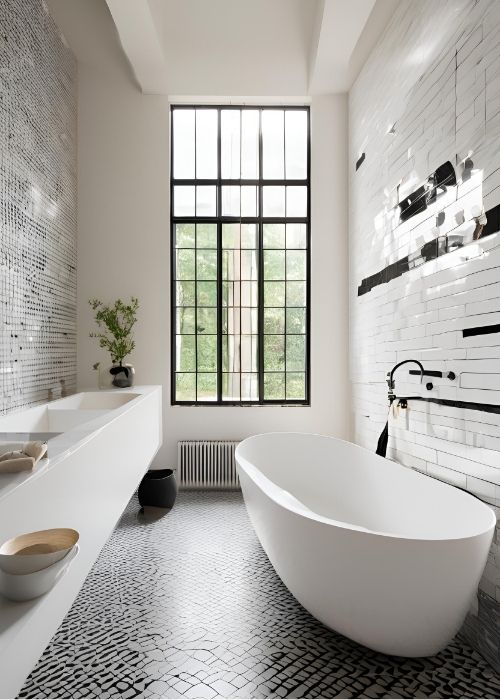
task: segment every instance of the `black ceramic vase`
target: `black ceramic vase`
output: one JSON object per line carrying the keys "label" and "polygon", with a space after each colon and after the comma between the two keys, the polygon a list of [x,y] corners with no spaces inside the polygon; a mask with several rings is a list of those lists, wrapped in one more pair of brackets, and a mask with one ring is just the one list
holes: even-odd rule
{"label": "black ceramic vase", "polygon": [[135,368],[129,364],[124,365],[120,364],[118,365],[113,365],[109,370],[110,375],[111,373],[112,379],[111,384],[118,388],[125,388],[133,386],[134,382]]}
{"label": "black ceramic vase", "polygon": [[151,506],[163,508],[172,508],[175,502],[178,489],[174,473],[172,469],[161,469],[159,470],[151,470],[146,473],[141,482],[138,491],[138,497],[141,507],[147,506]]}

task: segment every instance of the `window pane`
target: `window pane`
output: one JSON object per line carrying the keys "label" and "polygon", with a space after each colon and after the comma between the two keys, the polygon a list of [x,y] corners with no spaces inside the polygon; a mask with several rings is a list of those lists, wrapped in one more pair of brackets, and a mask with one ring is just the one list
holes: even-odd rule
{"label": "window pane", "polygon": [[286,179],[306,179],[307,175],[307,112],[304,110],[288,110],[285,114],[285,143],[286,165]]}
{"label": "window pane", "polygon": [[241,399],[247,401],[253,401],[258,400],[259,396],[258,375],[257,373],[243,373],[241,376]]}
{"label": "window pane", "polygon": [[217,224],[196,224],[196,240],[197,248],[210,249],[217,249]]}
{"label": "window pane", "polygon": [[264,306],[275,307],[285,306],[285,282],[264,282]]}
{"label": "window pane", "polygon": [[285,186],[267,186],[263,188],[263,217],[285,217]]}
{"label": "window pane", "polygon": [[240,401],[240,373],[238,372],[236,373],[223,373],[222,388],[223,396],[223,400],[232,401]]}
{"label": "window pane", "polygon": [[269,223],[263,225],[263,248],[280,249],[285,247],[285,224],[267,224]]}
{"label": "window pane", "polygon": [[222,339],[222,360],[223,366],[222,368],[224,372],[240,372],[240,337],[233,335],[224,335]]}
{"label": "window pane", "polygon": [[230,224],[223,224],[222,229],[222,245],[223,249],[234,249],[240,247],[240,225],[236,223],[232,223]]}
{"label": "window pane", "polygon": [[196,177],[203,179],[214,179],[218,177],[217,166],[218,114],[216,109],[202,109],[196,111]]}
{"label": "window pane", "polygon": [[285,373],[270,373],[266,372],[264,375],[264,400],[280,400],[285,399]]}
{"label": "window pane", "polygon": [[286,217],[307,217],[307,188],[304,186],[286,186]]}
{"label": "window pane", "polygon": [[175,237],[176,239],[176,248],[195,248],[195,224],[188,224],[182,223],[176,225]]}
{"label": "window pane", "polygon": [[223,250],[222,255],[222,279],[231,281],[239,277],[240,263],[240,250],[228,249],[230,250]]}
{"label": "window pane", "polygon": [[253,250],[241,250],[241,276],[242,280],[257,280],[258,276],[257,251]]}
{"label": "window pane", "polygon": [[256,334],[258,330],[258,313],[256,308],[245,308],[241,310],[241,332],[244,334],[250,334],[248,335]]}
{"label": "window pane", "polygon": [[253,372],[257,371],[257,366],[258,354],[257,350],[258,344],[258,337],[255,335],[241,335],[241,370],[244,372]]}
{"label": "window pane", "polygon": [[179,334],[191,334],[195,333],[195,322],[196,312],[195,308],[178,307],[176,310],[176,332]]}
{"label": "window pane", "polygon": [[216,216],[216,186],[196,186],[196,216]]}
{"label": "window pane", "polygon": [[215,374],[198,373],[197,388],[197,401],[217,401],[217,375]]}
{"label": "window pane", "polygon": [[278,250],[266,250],[264,253],[264,279],[269,280],[285,280],[285,252]]}
{"label": "window pane", "polygon": [[180,335],[176,337],[176,371],[186,371],[191,372],[196,370],[196,338],[192,335]]}
{"label": "window pane", "polygon": [[285,366],[285,335],[264,335],[264,368],[266,371],[271,370],[282,370]]}
{"label": "window pane", "polygon": [[240,179],[240,110],[232,109],[230,110],[223,110],[221,114],[221,177],[225,179]]}
{"label": "window pane", "polygon": [[198,334],[217,334],[217,308],[199,308],[197,312],[197,319],[196,330]]}
{"label": "window pane", "polygon": [[217,250],[198,250],[196,256],[197,273],[196,280],[217,280]]}
{"label": "window pane", "polygon": [[286,329],[287,333],[294,334],[301,334],[306,332],[306,312],[305,308],[286,308]]}
{"label": "window pane", "polygon": [[258,244],[257,239],[257,224],[241,224],[241,247],[244,249],[253,249],[257,248]]}
{"label": "window pane", "polygon": [[240,217],[240,186],[224,186],[222,189],[222,216],[231,216]]}
{"label": "window pane", "polygon": [[288,399],[305,400],[305,373],[299,373],[291,372],[286,374],[286,398]]}
{"label": "window pane", "polygon": [[259,146],[258,142],[259,136],[259,114],[258,110],[242,110],[242,131],[241,154],[241,177],[244,179],[257,179],[259,172]]}
{"label": "window pane", "polygon": [[287,282],[286,287],[286,305],[300,307],[305,306],[306,302],[306,286],[305,282]]}
{"label": "window pane", "polygon": [[195,110],[182,109],[173,111],[173,162],[174,178],[190,179],[195,177]]}
{"label": "window pane", "polygon": [[176,276],[178,280],[195,280],[195,250],[190,250],[182,249],[177,251],[176,272]]}
{"label": "window pane", "polygon": [[306,224],[291,223],[286,225],[286,247],[290,249],[305,249],[307,244],[307,235]]}
{"label": "window pane", "polygon": [[196,401],[196,374],[192,373],[189,374],[185,373],[176,373],[176,401]]}
{"label": "window pane", "polygon": [[174,186],[174,212],[175,216],[194,216],[195,212],[195,186]]}
{"label": "window pane", "polygon": [[195,282],[187,281],[178,281],[176,284],[176,302],[177,306],[191,306],[191,307],[196,305],[195,296]]}
{"label": "window pane", "polygon": [[281,308],[266,308],[264,311],[264,333],[281,334],[285,332],[285,309]]}
{"label": "window pane", "polygon": [[254,186],[241,186],[241,217],[253,217],[257,216],[257,188]]}
{"label": "window pane", "polygon": [[210,282],[205,281],[197,283],[197,301],[199,306],[215,307],[217,304],[217,287],[216,282]]}
{"label": "window pane", "polygon": [[305,336],[301,335],[288,335],[286,338],[286,370],[305,370]]}
{"label": "window pane", "polygon": [[263,175],[264,179],[284,179],[284,110],[266,110],[262,111],[262,121]]}
{"label": "window pane", "polygon": [[242,307],[256,307],[258,302],[258,286],[257,282],[247,281],[241,281],[241,303]]}
{"label": "window pane", "polygon": [[206,372],[216,371],[217,367],[217,335],[198,335],[197,340],[197,367],[198,371],[208,371]]}
{"label": "window pane", "polygon": [[287,280],[306,280],[306,251],[291,250],[286,252],[286,274]]}

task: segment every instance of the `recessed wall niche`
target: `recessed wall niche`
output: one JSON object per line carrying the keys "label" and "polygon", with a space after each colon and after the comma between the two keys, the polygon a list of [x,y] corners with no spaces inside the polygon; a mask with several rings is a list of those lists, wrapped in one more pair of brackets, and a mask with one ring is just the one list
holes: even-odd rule
{"label": "recessed wall niche", "polygon": [[0,204],[0,414],[60,396],[62,387],[71,392],[76,386],[76,64],[73,54],[63,42],[43,0],[4,0],[0,6]]}

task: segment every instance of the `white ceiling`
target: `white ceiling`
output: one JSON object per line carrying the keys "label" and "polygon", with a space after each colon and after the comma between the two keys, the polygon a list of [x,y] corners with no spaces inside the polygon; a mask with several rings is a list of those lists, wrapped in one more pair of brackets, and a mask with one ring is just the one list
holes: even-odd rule
{"label": "white ceiling", "polygon": [[[398,0],[47,0],[53,15],[80,61],[96,61],[94,31],[86,31],[92,25],[98,28],[112,19],[124,54],[127,58],[139,87],[146,94],[165,94],[178,98],[215,97],[303,98],[311,95],[344,92],[348,90],[388,21]],[[108,50],[116,51],[117,43]]]}

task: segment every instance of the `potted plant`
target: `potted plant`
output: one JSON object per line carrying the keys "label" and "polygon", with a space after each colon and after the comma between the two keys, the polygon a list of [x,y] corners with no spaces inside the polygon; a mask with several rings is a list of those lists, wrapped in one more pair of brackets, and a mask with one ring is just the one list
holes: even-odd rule
{"label": "potted plant", "polygon": [[90,337],[98,338],[100,347],[106,350],[110,353],[113,366],[107,371],[112,385],[119,388],[129,387],[133,385],[135,371],[132,365],[123,363],[124,359],[134,350],[135,343],[132,337],[132,330],[137,320],[136,312],[139,306],[138,298],[131,297],[130,303],[126,304],[120,299],[116,300],[113,305],[108,305],[97,299],[90,299],[89,303],[95,313],[95,319],[100,331],[93,333],[89,333]]}

